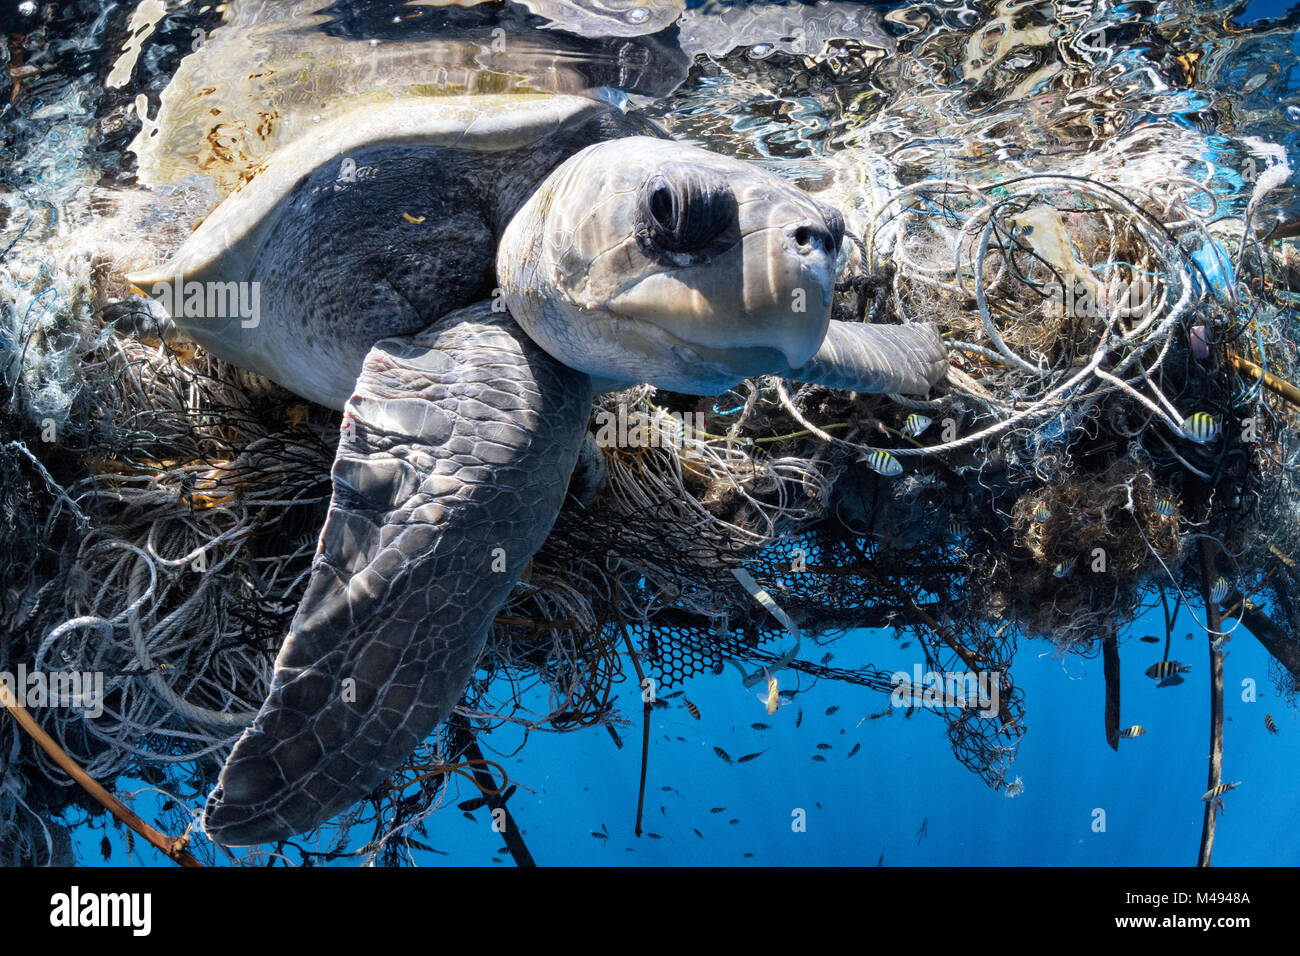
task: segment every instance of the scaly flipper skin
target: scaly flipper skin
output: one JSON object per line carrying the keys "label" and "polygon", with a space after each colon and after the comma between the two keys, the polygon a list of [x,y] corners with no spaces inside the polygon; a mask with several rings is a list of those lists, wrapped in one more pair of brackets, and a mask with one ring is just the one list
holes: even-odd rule
{"label": "scaly flipper skin", "polygon": [[935,328],[929,325],[876,325],[832,320],[820,348],[809,361],[799,368],[782,371],[782,377],[824,385],[828,387],[877,394],[889,393],[923,395],[945,376],[948,368],[947,349]]}
{"label": "scaly flipper skin", "polygon": [[548,534],[561,507],[590,413],[590,380],[549,357],[505,315],[482,303],[451,313],[421,334],[379,341],[370,352],[344,416],[341,444],[332,472],[334,494],[307,589],[280,654],[268,698],[230,757],[205,809],[204,830],[218,844],[247,845],[288,838],[325,822],[371,793],[458,703],[484,647],[491,620]]}

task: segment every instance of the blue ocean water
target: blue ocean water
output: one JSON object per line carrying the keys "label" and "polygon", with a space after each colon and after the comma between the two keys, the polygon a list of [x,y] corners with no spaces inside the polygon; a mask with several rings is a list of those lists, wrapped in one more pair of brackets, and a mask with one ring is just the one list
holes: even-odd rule
{"label": "blue ocean water", "polygon": [[[628,720],[619,750],[603,727],[531,735],[523,752],[509,757],[520,741],[508,728],[480,738],[485,757],[501,762],[519,788],[508,805],[538,865],[617,866],[729,865],[794,866],[1194,866],[1202,827],[1209,733],[1208,653],[1203,632],[1188,641],[1184,632],[1195,627],[1183,610],[1169,655],[1192,668],[1180,686],[1160,688],[1142,673],[1161,656],[1163,645],[1139,642],[1143,633],[1163,637],[1163,620],[1150,615],[1121,640],[1122,727],[1140,724],[1148,733],[1111,750],[1105,742],[1100,659],[1056,658],[1042,642],[1025,642],[1016,657],[1014,678],[1027,697],[1027,731],[1007,780],[1021,779],[1025,790],[1013,798],[991,789],[954,759],[939,715],[921,708],[865,719],[890,708],[884,694],[828,681],[808,684],[772,717],[733,671],[694,677],[681,688],[701,713],[693,720],[678,696],[668,709],[653,709],[642,834],[635,834],[641,731],[641,695],[630,683],[618,697],[618,708]],[[1300,807],[1300,718],[1276,693],[1268,676],[1269,656],[1243,628],[1234,633],[1225,665],[1224,781],[1243,783],[1225,796],[1212,855],[1215,865],[1287,866],[1300,864],[1300,835],[1293,824]],[[467,817],[453,805],[478,793],[467,785],[428,821],[423,841],[440,852],[414,852],[417,865],[513,866],[485,807]],[[827,645],[840,667],[858,659],[910,674],[919,661],[886,632],[860,630]],[[107,865],[160,864],[162,857],[139,841],[128,857],[121,832],[109,831],[113,852]],[[78,830],[79,859],[100,865],[100,831]],[[148,821],[162,798],[144,791],[135,809]],[[713,752],[716,746],[733,758],[762,750],[761,758],[728,766]],[[1279,734],[1266,731],[1265,713],[1273,716]]]}
{"label": "blue ocean water", "polygon": [[[525,756],[504,763],[521,787],[510,804],[538,861],[586,865],[760,864],[791,865],[1194,865],[1200,836],[1209,738],[1208,654],[1205,637],[1175,636],[1170,656],[1193,667],[1182,685],[1158,689],[1142,672],[1159,658],[1163,645],[1138,642],[1138,633],[1164,634],[1161,620],[1122,642],[1122,727],[1140,723],[1148,733],[1111,751],[1105,742],[1100,660],[1055,659],[1035,642],[1020,646],[1014,676],[1026,695],[1028,733],[1007,779],[1021,778],[1025,790],[1013,799],[992,790],[954,760],[941,720],[923,710],[859,723],[888,705],[884,695],[825,681],[808,687],[773,717],[734,674],[697,676],[683,687],[702,715],[697,723],[680,704],[653,712],[644,829],[662,838],[634,837],[640,730],[640,698],[629,689],[619,700],[632,722],[618,751],[603,729],[531,737]],[[1238,631],[1225,664],[1224,780],[1243,783],[1227,795],[1217,827],[1214,862],[1223,865],[1294,865],[1300,862],[1300,838],[1293,825],[1300,802],[1300,767],[1294,759],[1300,722],[1268,681],[1268,655],[1253,637]],[[445,861],[468,864],[488,861],[500,845],[483,810],[472,824],[452,810],[430,828],[432,844],[452,854]],[[917,660],[880,632],[856,631],[834,644],[835,659],[869,657],[873,663],[910,673]],[[728,767],[714,754],[717,745],[733,756],[764,750],[762,758]],[[1277,737],[1265,730],[1266,712],[1277,722]],[[795,827],[800,810],[806,813],[806,831]],[[750,730],[754,722],[771,724],[771,731]]]}

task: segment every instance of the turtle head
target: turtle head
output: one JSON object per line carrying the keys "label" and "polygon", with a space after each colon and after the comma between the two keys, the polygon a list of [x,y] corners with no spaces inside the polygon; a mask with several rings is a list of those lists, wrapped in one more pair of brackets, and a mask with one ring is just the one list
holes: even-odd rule
{"label": "turtle head", "polygon": [[685,393],[712,394],[751,376],[803,365],[817,350],[827,333],[838,253],[844,231],[842,216],[761,167],[670,141],[631,136],[587,147],[554,170],[507,225],[499,245],[497,270],[502,296],[516,322],[553,357],[592,376],[605,388],[641,382]]}

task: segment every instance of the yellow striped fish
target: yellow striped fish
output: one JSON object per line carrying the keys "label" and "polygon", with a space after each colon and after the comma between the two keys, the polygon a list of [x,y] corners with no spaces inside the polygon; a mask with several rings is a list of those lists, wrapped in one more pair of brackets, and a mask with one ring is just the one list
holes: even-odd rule
{"label": "yellow striped fish", "polygon": [[905,421],[902,431],[906,435],[914,437],[919,435],[925,431],[932,422],[932,418],[914,412],[909,415]]}
{"label": "yellow striped fish", "polygon": [[684,698],[683,702],[686,709],[692,718],[700,721],[700,712],[698,707],[688,699]]}
{"label": "yellow striped fish", "polygon": [[1057,563],[1053,570],[1054,577],[1063,578],[1072,570],[1076,562],[1074,558]]}
{"label": "yellow striped fish", "polygon": [[1035,520],[1041,523],[1047,522],[1051,517],[1051,510],[1045,505],[1040,504],[1035,510],[1034,514]]}
{"label": "yellow striped fish", "polygon": [[1211,441],[1219,434],[1220,426],[1214,416],[1205,412],[1196,412],[1186,418],[1182,424],[1183,434],[1189,439],[1198,443],[1206,443]]}
{"label": "yellow striped fish", "polygon": [[1223,794],[1240,786],[1241,781],[1230,783],[1222,783],[1207,791],[1201,798],[1203,802],[1207,802],[1212,799],[1218,798]]}
{"label": "yellow striped fish", "polygon": [[1170,498],[1162,498],[1157,500],[1154,509],[1158,515],[1165,517],[1173,516],[1176,511],[1177,507],[1176,503]]}
{"label": "yellow striped fish", "polygon": [[1270,734],[1275,735],[1279,733],[1273,718],[1269,714],[1265,714],[1265,725],[1267,730]]}
{"label": "yellow striped fish", "polygon": [[1211,599],[1217,603],[1222,602],[1229,592],[1230,586],[1225,577],[1221,576],[1216,579],[1211,590]]}
{"label": "yellow striped fish", "polygon": [[896,457],[885,451],[875,450],[863,456],[859,461],[865,462],[871,469],[885,476],[895,476],[902,473],[903,469],[902,465]]}
{"label": "yellow striped fish", "polygon": [[1162,660],[1150,666],[1145,672],[1146,676],[1159,681],[1158,686],[1171,686],[1183,682],[1179,675],[1190,672],[1191,667],[1172,660]]}
{"label": "yellow striped fish", "polygon": [[1140,725],[1133,725],[1133,726],[1119,732],[1118,736],[1122,738],[1132,739],[1144,735],[1147,731]]}

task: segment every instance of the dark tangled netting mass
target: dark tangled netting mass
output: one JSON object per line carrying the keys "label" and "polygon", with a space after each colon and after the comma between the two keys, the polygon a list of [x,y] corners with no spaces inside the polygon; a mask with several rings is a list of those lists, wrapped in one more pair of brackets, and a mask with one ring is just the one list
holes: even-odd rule
{"label": "dark tangled netting mass", "polygon": [[[1268,238],[1254,216],[1265,182],[1228,218],[1215,215],[1224,171],[1204,166],[1202,174],[1112,185],[1094,175],[1036,174],[985,182],[919,177],[858,222],[835,310],[845,320],[936,322],[951,346],[951,376],[923,401],[851,394],[766,377],[706,400],[642,388],[600,397],[564,513],[497,619],[484,659],[453,720],[409,758],[386,786],[334,827],[323,855],[404,861],[477,734],[510,721],[534,732],[627,723],[613,703],[620,685],[652,679],[662,691],[708,671],[757,685],[766,666],[794,687],[814,678],[855,684],[886,699],[894,684],[887,670],[815,663],[813,651],[855,628],[915,637],[927,670],[993,673],[1002,684],[996,720],[968,708],[940,709],[956,758],[991,787],[1017,791],[1011,763],[1029,725],[1012,668],[1018,643],[1033,638],[1085,657],[1151,607],[1190,605],[1203,620],[1202,545],[1229,588],[1222,607],[1271,634],[1276,686],[1294,702],[1300,655],[1294,546],[1297,536],[1297,312],[1300,266],[1295,244]],[[0,416],[0,669],[75,669],[105,673],[104,715],[50,707],[37,715],[44,729],[96,779],[139,778],[170,797],[162,821],[187,831],[229,748],[262,700],[276,653],[306,584],[326,506],[339,417],[192,349],[119,333],[105,258],[66,262],[15,255],[17,239],[53,248],[60,227],[38,210],[6,208]],[[53,818],[98,810],[11,722],[0,730],[0,843],[7,863],[66,858],[68,834]],[[644,425],[642,447],[597,441],[604,413],[621,411]]]}

